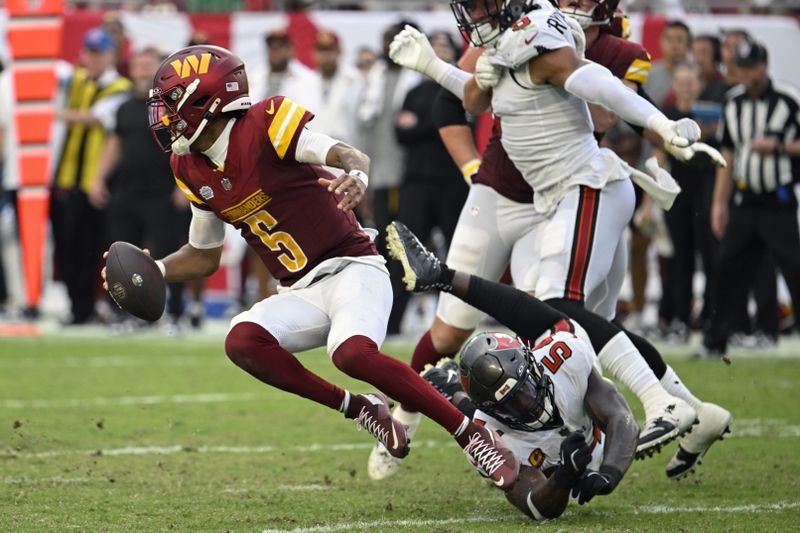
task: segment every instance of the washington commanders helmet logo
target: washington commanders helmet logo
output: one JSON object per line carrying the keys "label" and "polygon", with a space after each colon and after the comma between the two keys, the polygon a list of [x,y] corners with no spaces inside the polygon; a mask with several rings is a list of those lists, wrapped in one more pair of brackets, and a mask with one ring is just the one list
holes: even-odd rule
{"label": "washington commanders helmet logo", "polygon": [[176,59],[170,63],[177,73],[182,79],[191,76],[193,72],[200,75],[208,73],[211,57],[211,53],[203,53],[198,56],[194,55],[187,56],[182,60]]}

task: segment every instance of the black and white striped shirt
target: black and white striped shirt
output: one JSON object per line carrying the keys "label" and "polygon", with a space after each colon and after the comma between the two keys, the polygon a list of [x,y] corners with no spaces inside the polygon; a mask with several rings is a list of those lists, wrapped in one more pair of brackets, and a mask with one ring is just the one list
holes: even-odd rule
{"label": "black and white striped shirt", "polygon": [[797,168],[792,164],[792,159],[783,152],[766,155],[756,153],[751,150],[752,141],[762,137],[775,137],[780,146],[797,138],[800,133],[800,92],[793,87],[771,81],[762,95],[754,99],[745,90],[743,86],[737,86],[729,92],[719,126],[718,137],[721,147],[734,150],[733,178],[740,190],[747,190],[753,193],[773,193],[780,187],[800,181]]}

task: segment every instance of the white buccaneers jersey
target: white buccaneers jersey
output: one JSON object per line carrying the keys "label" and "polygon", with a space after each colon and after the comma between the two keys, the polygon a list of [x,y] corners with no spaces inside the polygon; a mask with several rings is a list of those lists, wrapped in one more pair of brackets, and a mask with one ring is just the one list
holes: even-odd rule
{"label": "white buccaneers jersey", "polygon": [[597,469],[602,461],[602,433],[593,423],[584,406],[584,400],[595,357],[593,350],[590,346],[570,332],[557,332],[535,347],[533,351],[535,358],[542,363],[546,374],[553,381],[554,399],[558,417],[564,422],[562,426],[551,429],[543,429],[531,432],[512,429],[487,413],[477,410],[473,419],[484,423],[486,427],[498,432],[504,445],[510,448],[522,465],[528,465],[545,471],[560,464],[560,446],[565,437],[575,431],[582,431],[588,444],[593,447],[593,457],[589,467]]}
{"label": "white buccaneers jersey", "polygon": [[575,41],[563,14],[546,0],[537,0],[535,9],[520,19],[500,36],[490,59],[491,63],[506,68],[492,95],[492,110],[501,120],[503,146],[511,159],[535,192],[534,201],[537,212],[550,214],[567,190],[578,183],[600,189],[608,180],[625,176],[620,171],[619,162],[610,151],[600,149],[593,134],[594,129],[587,103],[562,88],[547,84],[536,85],[530,80],[529,63],[541,54],[564,47],[575,48]]}

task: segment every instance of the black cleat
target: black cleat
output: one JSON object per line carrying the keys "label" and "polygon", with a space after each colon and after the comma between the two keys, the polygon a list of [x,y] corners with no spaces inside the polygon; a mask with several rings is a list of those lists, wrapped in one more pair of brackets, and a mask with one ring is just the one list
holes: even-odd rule
{"label": "black cleat", "polygon": [[408,291],[419,292],[434,290],[452,290],[451,284],[442,281],[443,274],[446,268],[435,255],[424,246],[412,231],[400,222],[394,221],[386,228],[387,234],[387,247],[390,255],[402,264],[404,271],[403,280]]}

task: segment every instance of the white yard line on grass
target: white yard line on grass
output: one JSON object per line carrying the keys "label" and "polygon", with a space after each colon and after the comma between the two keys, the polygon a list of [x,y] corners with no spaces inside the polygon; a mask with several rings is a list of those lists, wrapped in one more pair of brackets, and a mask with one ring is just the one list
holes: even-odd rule
{"label": "white yard line on grass", "polygon": [[[378,528],[400,528],[434,526],[442,526],[475,523],[488,523],[519,520],[511,509],[507,516],[500,517],[484,516],[438,519],[412,519],[390,520],[359,521],[291,529],[265,529],[263,533],[330,533],[339,531],[372,530]],[[772,504],[721,507],[679,507],[659,506],[619,507],[615,515],[628,513],[639,514],[670,514],[693,513],[756,513],[773,512],[800,507],[800,502],[780,502]]]}
{"label": "white yard line on grass", "polygon": [[[168,455],[182,453],[211,453],[258,454],[289,451],[298,453],[368,450],[374,446],[374,442],[366,442],[330,444],[314,443],[279,447],[270,445],[258,446],[244,446],[214,445],[195,447],[180,445],[154,446],[129,446],[117,448],[88,450],[63,449],[38,452],[29,452],[10,449],[0,450],[0,457],[13,457],[21,459],[30,459],[77,455],[99,456]],[[743,419],[735,420],[732,432],[728,438],[800,438],[800,425],[792,425],[781,419]],[[417,440],[411,445],[415,448],[437,448],[458,446],[453,440],[429,440]]]}
{"label": "white yard line on grass", "polygon": [[217,357],[177,356],[154,356],[150,355],[136,356],[113,355],[82,358],[78,357],[38,357],[27,354],[19,357],[8,357],[0,358],[0,369],[55,369],[74,368],[83,369],[90,368],[167,367],[231,366],[230,361],[222,355]]}
{"label": "white yard line on grass", "polygon": [[[165,455],[169,455],[181,453],[216,453],[255,454],[291,451],[303,453],[325,451],[341,451],[368,450],[374,447],[374,442],[327,444],[314,443],[307,445],[301,445],[278,447],[268,445],[264,446],[210,446],[192,447],[179,445],[161,446],[132,446],[119,448],[88,450],[54,450],[39,452],[27,452],[10,449],[0,450],[0,457],[14,457],[20,459],[35,459],[76,455],[93,456]],[[454,441],[420,440],[414,443],[415,448],[429,448],[452,447],[458,446]]]}
{"label": "white yard line on grass", "polygon": [[263,393],[206,393],[202,394],[184,394],[164,396],[160,395],[140,396],[103,397],[77,399],[42,399],[24,400],[12,399],[0,400],[0,409],[54,408],[90,407],[95,406],[117,406],[148,405],[172,403],[214,403],[262,399],[268,397]]}

